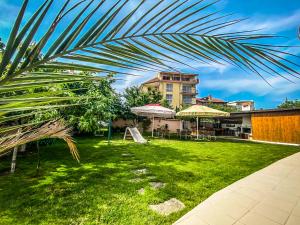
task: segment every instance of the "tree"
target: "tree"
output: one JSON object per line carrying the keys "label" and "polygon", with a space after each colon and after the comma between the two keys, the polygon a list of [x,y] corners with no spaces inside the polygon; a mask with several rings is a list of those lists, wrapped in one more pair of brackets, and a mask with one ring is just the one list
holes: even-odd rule
{"label": "tree", "polygon": [[278,108],[283,109],[287,109],[300,108],[300,100],[288,100],[286,97],[286,100],[278,106]]}
{"label": "tree", "polygon": [[126,88],[122,96],[124,100],[123,107],[123,112],[121,117],[125,119],[131,119],[136,118],[136,116],[130,112],[130,108],[135,107],[141,106],[149,104],[160,104],[162,100],[162,96],[160,92],[156,89],[152,88],[153,89],[149,88],[146,92],[142,90],[137,86],[131,86],[133,87]]}
{"label": "tree", "polygon": [[238,111],[236,107],[225,105],[221,104],[209,103],[207,106],[214,109],[220,110],[226,112],[236,112]]}
{"label": "tree", "polygon": [[[222,29],[237,23],[242,20],[221,20],[226,16],[219,16],[213,7],[214,3],[199,0],[195,2],[187,1],[141,1],[137,4],[130,1],[99,1],[89,0],[76,2],[72,1],[44,0],[40,1],[40,6],[34,14],[27,20],[25,16],[30,0],[24,0],[7,42],[0,65],[0,89],[2,93],[22,90],[32,87],[41,87],[51,84],[57,84],[99,79],[105,79],[105,75],[114,72],[125,75],[136,75],[135,71],[157,71],[174,69],[171,62],[181,63],[186,65],[185,60],[189,60],[190,65],[196,62],[207,63],[230,63],[263,77],[263,73],[282,75],[275,71],[284,71],[297,77],[300,75],[293,67],[296,63],[280,55],[291,55],[290,53],[281,51],[275,46],[260,44],[259,40],[275,37],[272,35],[258,34],[253,31],[245,31],[227,32]],[[37,110],[48,110],[55,107],[66,107],[71,104],[74,98],[44,96],[42,91],[38,97],[30,98],[21,94],[10,98],[2,98],[0,106],[1,123],[5,123],[15,118],[7,115],[12,112],[21,112],[24,117]],[[78,75],[77,71],[85,71],[103,74],[101,78]],[[6,131],[15,131],[31,126],[31,124],[22,124],[12,128],[6,127]],[[35,46],[28,51],[34,41]],[[45,24],[49,24],[48,28],[44,30]],[[43,55],[37,59],[36,55]]]}
{"label": "tree", "polygon": [[64,113],[64,118],[72,124],[79,132],[94,133],[99,131],[100,127],[99,123],[102,121],[106,122],[115,118],[117,113],[115,107],[118,96],[114,91],[111,86],[111,80],[101,80],[103,81],[91,82],[82,84],[87,87],[87,92],[80,95],[85,97],[78,101],[76,106],[71,108],[67,108]]}
{"label": "tree", "polygon": [[162,99],[160,102],[161,106],[171,109],[172,109],[172,107],[169,102],[170,101],[165,100],[167,99]]}

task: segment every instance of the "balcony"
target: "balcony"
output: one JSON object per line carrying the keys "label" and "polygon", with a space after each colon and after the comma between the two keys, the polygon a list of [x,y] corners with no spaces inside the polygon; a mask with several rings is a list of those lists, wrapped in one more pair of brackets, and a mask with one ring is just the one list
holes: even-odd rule
{"label": "balcony", "polygon": [[181,90],[180,94],[181,93],[183,95],[189,95],[193,96],[199,94],[194,90]]}
{"label": "balcony", "polygon": [[191,78],[193,79],[179,78],[175,79],[171,77],[165,77],[161,78],[161,80],[162,82],[175,83],[193,84],[197,84],[199,83],[199,79]]}
{"label": "balcony", "polygon": [[188,80],[182,80],[182,83],[187,84],[198,84],[199,83],[199,79],[190,79]]}

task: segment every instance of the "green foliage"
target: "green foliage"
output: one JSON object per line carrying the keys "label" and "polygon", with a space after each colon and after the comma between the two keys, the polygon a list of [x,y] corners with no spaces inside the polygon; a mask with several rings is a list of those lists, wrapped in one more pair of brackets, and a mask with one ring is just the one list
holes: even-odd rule
{"label": "green foliage", "polygon": [[160,102],[161,106],[171,109],[172,109],[172,107],[169,102],[165,99],[162,99]]}
{"label": "green foliage", "polygon": [[115,93],[111,86],[111,80],[102,80],[102,81],[86,83],[82,83],[83,87],[87,88],[85,93],[80,92],[80,96],[84,97],[83,99],[78,101],[76,106],[68,108],[63,112],[64,117],[66,117],[70,122],[79,132],[94,133],[100,130],[101,126],[100,122],[103,121],[107,122],[109,120],[115,118],[118,112],[116,108],[114,107],[118,101],[119,96]]}
{"label": "green foliage", "polygon": [[51,94],[62,94],[65,96],[71,96],[75,97],[75,100],[71,100],[72,107],[59,108],[47,111],[43,110],[35,114],[33,121],[38,122],[59,118],[62,118],[73,126],[74,130],[80,133],[93,133],[98,132],[101,128],[101,121],[107,121],[115,118],[118,113],[116,105],[119,100],[119,96],[114,91],[111,86],[113,80],[104,79],[100,81],[77,82],[59,85],[56,86],[56,92],[50,91]]}
{"label": "green foliage", "polygon": [[[1,192],[0,190],[0,223],[4,225],[22,225],[26,224],[35,225],[45,224],[50,225],[90,224],[125,225],[170,225],[201,202],[217,191],[250,174],[278,160],[293,154],[299,151],[300,147],[262,144],[247,142],[230,142],[226,141],[208,142],[179,141],[175,140],[152,140],[149,145],[137,145],[131,141],[125,142],[120,138],[112,140],[112,144],[108,146],[106,140],[97,138],[80,138],[76,140],[81,157],[81,165],[71,160],[65,149],[65,145],[61,143],[46,147],[41,147],[40,152],[41,165],[40,176],[36,177],[37,153],[27,152],[32,157],[20,157],[18,169],[14,175],[0,175]],[[164,202],[171,198],[177,198],[187,206],[184,210],[167,216],[161,216],[149,209],[149,204]],[[132,183],[128,180],[136,178],[132,170],[146,168],[148,174],[140,176],[143,180],[139,183]],[[165,188],[158,190],[152,190],[148,184],[153,181],[158,181],[166,183]],[[10,168],[9,161],[0,160],[0,172]],[[136,192],[141,188],[145,188],[145,195],[141,196]],[[124,160],[123,153],[132,154]]]}
{"label": "green foliage", "polygon": [[162,96],[160,92],[156,89],[150,89],[146,92],[142,91],[138,86],[131,86],[133,87],[126,88],[122,96],[124,100],[122,113],[120,117],[130,119],[136,118],[136,116],[130,112],[130,108],[134,107],[141,106],[148,104],[158,104],[162,101]]}
{"label": "green foliage", "polygon": [[286,99],[285,102],[282,103],[277,107],[283,109],[287,109],[300,108],[300,100],[290,100]]}
{"label": "green foliage", "polygon": [[220,110],[226,112],[236,112],[239,110],[236,107],[232,106],[230,106],[222,104],[208,103],[207,106],[214,109]]}

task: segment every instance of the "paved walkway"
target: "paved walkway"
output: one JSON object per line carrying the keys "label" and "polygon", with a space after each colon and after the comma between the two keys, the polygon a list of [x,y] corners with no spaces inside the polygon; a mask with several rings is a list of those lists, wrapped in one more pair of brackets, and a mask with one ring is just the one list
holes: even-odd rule
{"label": "paved walkway", "polygon": [[300,152],[281,160],[236,182],[214,194],[178,220],[174,225],[264,225],[300,225]]}

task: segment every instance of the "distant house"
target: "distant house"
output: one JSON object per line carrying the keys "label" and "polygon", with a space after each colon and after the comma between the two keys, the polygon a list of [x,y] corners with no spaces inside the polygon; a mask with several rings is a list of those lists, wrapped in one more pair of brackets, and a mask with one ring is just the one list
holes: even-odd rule
{"label": "distant house", "polygon": [[211,95],[208,95],[208,96],[200,98],[198,98],[196,99],[196,103],[200,105],[207,105],[212,103],[213,104],[226,105],[227,103],[227,102],[221,99],[215,98]]}
{"label": "distant house", "polygon": [[227,105],[229,106],[236,107],[238,111],[242,111],[243,112],[247,111],[251,111],[255,109],[254,105],[254,101],[252,100],[245,100],[243,101],[236,101],[228,102]]}
{"label": "distant house", "polygon": [[196,74],[192,74],[173,72],[159,72],[156,77],[149,80],[145,82],[141,85],[142,90],[146,92],[150,88],[154,88],[161,92],[164,99],[166,99],[173,108],[179,108],[185,105],[189,105],[196,104],[197,87],[196,87],[199,82],[198,75]]}

